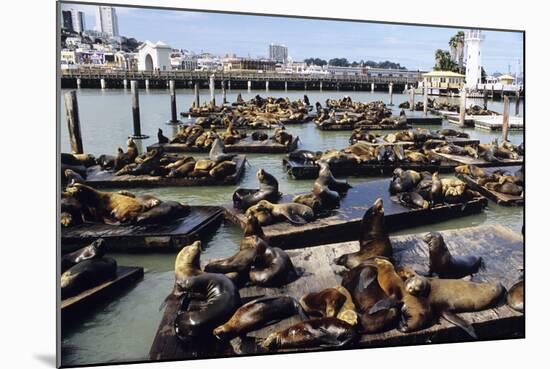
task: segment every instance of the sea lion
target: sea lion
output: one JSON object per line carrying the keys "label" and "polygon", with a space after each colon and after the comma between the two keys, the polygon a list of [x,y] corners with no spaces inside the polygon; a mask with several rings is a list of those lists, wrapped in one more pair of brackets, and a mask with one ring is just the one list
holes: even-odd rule
{"label": "sea lion", "polygon": [[302,296],[299,301],[307,315],[317,317],[336,317],[346,300],[346,296],[341,293],[335,288],[327,288],[321,291],[309,293]]}
{"label": "sea lion", "polygon": [[341,283],[344,288],[349,291],[351,295],[359,316],[361,327],[361,331],[365,333],[377,333],[388,329],[396,324],[399,310],[397,306],[374,313],[370,315],[369,311],[378,301],[384,299],[386,296],[384,292],[380,287],[377,280],[377,273],[376,268],[367,265],[361,264],[346,272],[344,275]]}
{"label": "sea lion", "polygon": [[443,188],[443,184],[439,176],[439,172],[435,172],[432,176],[432,185],[430,189],[430,199],[432,206],[435,205],[442,203],[444,199]]}
{"label": "sea lion", "polygon": [[275,219],[281,219],[283,218],[293,224],[301,225],[306,224],[310,221],[314,219],[315,215],[312,209],[305,205],[296,203],[292,203],[274,204],[266,200],[260,200],[256,206],[258,211],[264,210],[269,211]]}
{"label": "sea lion", "polygon": [[190,208],[187,204],[182,204],[176,201],[164,201],[159,204],[144,212],[137,216],[135,224],[139,225],[152,224],[168,224],[173,222],[186,216],[190,213]]}
{"label": "sea lion", "polygon": [[421,178],[420,174],[413,170],[404,170],[400,168],[396,168],[393,172],[393,176],[390,182],[390,186],[389,190],[392,195],[402,192],[407,192],[414,188],[420,182]]}
{"label": "sea lion", "polygon": [[292,202],[301,204],[305,205],[309,207],[313,210],[314,214],[318,214],[322,211],[323,205],[323,204],[320,198],[314,193],[308,193],[304,194],[296,195],[297,196],[293,197]]}
{"label": "sea lion", "polygon": [[484,185],[489,190],[511,195],[518,196],[522,195],[523,191],[523,187],[519,186],[514,183],[506,182],[501,184],[501,183],[490,182]]}
{"label": "sea lion", "polygon": [[392,246],[385,229],[384,220],[383,200],[379,197],[365,213],[360,224],[359,235],[359,251],[352,253],[342,255],[334,260],[336,264],[346,266],[349,270],[360,264],[364,261],[375,256],[392,257]]}
{"label": "sea lion", "polygon": [[235,162],[230,160],[226,160],[228,161],[223,161],[215,165],[209,172],[210,176],[218,179],[222,179],[235,173],[236,173],[236,169],[237,167]]}
{"label": "sea lion", "polygon": [[65,182],[69,185],[71,185],[75,183],[84,183],[85,181],[84,177],[83,176],[71,169],[68,168],[64,170],[64,176]]}
{"label": "sea lion", "polygon": [[338,313],[336,317],[341,320],[342,320],[353,326],[358,325],[358,317],[353,299],[349,291],[345,287],[341,286],[336,286],[335,289],[343,295],[345,296],[345,300]]}
{"label": "sea lion", "polygon": [[247,247],[241,248],[233,255],[227,258],[210,261],[205,267],[204,270],[211,273],[232,273],[230,272],[244,273],[248,272],[255,260],[266,252],[266,242],[256,236],[254,239],[256,242],[255,246],[247,245]]}
{"label": "sea lion", "polygon": [[429,266],[428,275],[431,276],[435,273],[441,278],[452,278],[456,279],[477,273],[480,269],[484,269],[484,263],[482,257],[470,256],[452,256],[447,247],[441,234],[437,232],[430,232],[423,237],[423,241],[428,244],[429,252]]}
{"label": "sea lion", "polygon": [[233,203],[235,208],[245,210],[262,200],[266,200],[272,202],[276,202],[280,199],[281,195],[279,188],[277,179],[272,175],[263,169],[259,169],[256,174],[256,176],[259,182],[259,190],[255,191],[239,188],[233,193]]}
{"label": "sea lion", "polygon": [[321,347],[343,347],[351,343],[357,336],[357,331],[349,324],[337,318],[320,318],[305,321],[295,324],[281,331],[272,333],[263,341],[262,347],[269,350],[292,348]]}
{"label": "sea lion", "polygon": [[397,195],[397,199],[399,203],[406,207],[416,209],[425,209],[429,208],[429,203],[417,192],[412,191],[410,192],[402,192]]}
{"label": "sea lion", "polygon": [[202,274],[203,272],[200,267],[201,240],[197,240],[191,244],[184,247],[180,250],[176,257],[174,266],[175,276],[175,281],[182,283],[188,278]]}
{"label": "sea lion", "polygon": [[307,319],[300,304],[293,298],[289,296],[276,296],[274,297],[264,297],[250,301],[237,309],[231,318],[225,323],[214,329],[213,333],[219,340],[229,340],[238,336],[243,336],[250,332],[261,328],[269,324],[285,319],[298,313],[303,320]]}
{"label": "sea lion", "polygon": [[524,283],[523,279],[514,284],[508,291],[506,295],[506,301],[509,306],[513,309],[519,312],[524,312]]}
{"label": "sea lion", "polygon": [[323,161],[318,161],[319,170],[318,179],[314,182],[320,186],[327,186],[330,190],[338,192],[341,195],[345,194],[352,186],[345,181],[340,181],[335,179],[332,173],[328,164]]}
{"label": "sea lion", "polygon": [[187,279],[182,282],[178,282],[178,290],[181,291],[182,299],[180,307],[174,320],[174,327],[176,335],[182,341],[187,342],[191,337],[208,336],[212,336],[212,330],[229,319],[241,303],[239,292],[233,283],[229,278],[222,274],[204,273]]}
{"label": "sea lion", "polygon": [[131,137],[127,142],[127,151],[125,152],[119,147],[117,151],[117,155],[115,156],[113,168],[115,171],[119,171],[121,169],[125,166],[134,162],[137,157],[139,153],[137,146]]}
{"label": "sea lion", "polygon": [[88,289],[96,286],[107,280],[112,279],[116,277],[117,264],[114,259],[105,257],[100,258],[84,260],[71,267],[62,274],[60,280],[62,300],[63,299],[74,296]]}
{"label": "sea lion", "polygon": [[85,260],[98,259],[104,256],[106,251],[107,247],[105,240],[101,238],[98,238],[90,244],[71,253],[63,255],[61,261],[61,271],[64,272],[68,269],[77,264]]}
{"label": "sea lion", "polygon": [[213,161],[216,164],[225,161],[230,161],[238,154],[225,154],[224,152],[225,148],[223,143],[221,139],[220,138],[216,138],[213,143],[209,153],[209,159]]}
{"label": "sea lion", "polygon": [[295,269],[291,259],[285,251],[276,247],[267,247],[264,253],[258,256],[249,273],[249,278],[252,283],[259,286],[272,287],[277,287],[292,282],[298,278],[298,274]]}
{"label": "sea lion", "polygon": [[124,174],[137,175],[155,175],[158,170],[160,166],[161,161],[164,156],[164,148],[158,147],[148,152],[144,158],[138,162],[131,163],[125,166],[114,174],[118,176]]}
{"label": "sea lion", "polygon": [[161,144],[165,144],[169,143],[169,139],[165,136],[164,137],[163,132],[161,128],[158,128],[157,136],[158,138],[158,143]]}
{"label": "sea lion", "polygon": [[100,166],[102,170],[106,170],[113,169],[115,160],[115,156],[111,155],[101,154],[96,160],[96,164]]}

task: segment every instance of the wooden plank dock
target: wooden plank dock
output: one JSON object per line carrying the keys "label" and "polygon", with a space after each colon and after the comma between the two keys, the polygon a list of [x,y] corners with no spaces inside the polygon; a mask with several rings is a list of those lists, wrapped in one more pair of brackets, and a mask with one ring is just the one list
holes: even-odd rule
{"label": "wooden plank dock", "polygon": [[514,166],[523,165],[523,157],[517,160],[509,159],[502,159],[498,162],[489,162],[485,160],[480,158],[476,159],[472,157],[468,156],[456,155],[446,154],[434,152],[438,156],[451,162],[457,163],[457,165],[475,165],[479,167],[493,167]]}
{"label": "wooden plank dock", "polygon": [[[509,288],[520,278],[520,270],[523,266],[523,241],[520,235],[500,225],[484,225],[479,227],[466,228],[441,232],[451,252],[456,255],[470,254],[480,256],[486,261],[486,270],[474,275],[473,282],[500,282],[505,288]],[[333,259],[343,254],[358,250],[358,241],[333,244],[287,251],[295,267],[305,272],[298,280],[279,288],[264,288],[253,286],[246,286],[239,291],[244,302],[260,296],[288,295],[298,299],[305,294],[340,285],[343,268],[333,263]],[[395,329],[383,333],[363,335],[352,348],[472,341],[462,330],[442,319],[439,323],[420,331],[408,333],[402,333]],[[513,310],[506,305],[500,305],[492,309],[473,313],[461,313],[461,317],[472,323],[480,340],[525,337],[525,322],[524,315]],[[174,335],[172,323],[178,307],[177,299],[171,299],[168,303],[150,351],[150,360],[173,360],[193,357],[178,342]],[[396,265],[407,265],[420,272],[427,270],[428,257],[427,250],[419,234],[391,237]],[[275,324],[250,333],[245,339],[233,339],[231,351],[225,348],[223,352],[209,352],[204,356],[213,357],[219,355],[226,356],[259,354],[263,353],[258,347],[259,343],[272,332],[281,330],[298,321],[298,316],[293,316]],[[312,351],[300,349],[284,351]]]}
{"label": "wooden plank dock", "polygon": [[[491,131],[502,130],[502,123],[503,119],[502,115],[465,115],[465,125],[468,127],[474,127],[480,129],[487,130]],[[524,123],[523,117],[509,116],[509,130],[524,130]],[[449,115],[447,119],[450,124],[459,125],[459,115]]]}
{"label": "wooden plank dock", "polygon": [[78,295],[67,298],[61,301],[61,315],[63,322],[77,317],[79,313],[87,312],[95,306],[115,296],[120,293],[126,288],[143,278],[144,272],[143,267],[136,267],[118,266],[116,273],[117,275],[115,279],[106,282],[82,292]]}
{"label": "wooden plank dock", "polygon": [[[297,149],[298,145],[299,137],[296,137],[286,145],[281,144],[269,139],[260,141],[247,137],[238,141],[237,143],[225,145],[225,149],[224,152],[229,153],[288,153]],[[147,147],[147,151],[150,151],[161,146],[165,152],[177,153],[190,152],[209,152],[210,148],[191,146],[184,144],[173,143],[165,144],[156,143]]]}
{"label": "wooden plank dock", "polygon": [[88,168],[86,179],[86,184],[98,188],[129,188],[142,187],[199,186],[229,185],[237,184],[241,178],[245,170],[245,155],[237,155],[233,160],[237,165],[236,172],[222,180],[217,180],[211,177],[193,178],[188,177],[180,178],[174,178],[157,176],[143,175],[123,175],[117,176],[111,171],[103,171],[99,166],[95,166]]}
{"label": "wooden plank dock", "polygon": [[[360,177],[391,175],[395,168],[401,168],[407,170],[426,171],[444,173],[453,173],[457,164],[449,162],[443,162],[439,165],[431,164],[403,163],[385,164],[379,164],[363,163],[359,164],[353,163],[345,163],[337,165],[331,165],[330,168],[333,174],[338,177],[345,177],[349,176]],[[306,164],[283,157],[283,165],[285,172],[295,179],[314,179],[318,177],[319,169],[318,165],[311,163]]]}
{"label": "wooden plank dock", "polygon": [[439,116],[407,116],[407,124],[409,124],[413,126],[422,125],[442,125],[442,118]]}
{"label": "wooden plank dock", "polygon": [[317,128],[321,130],[330,131],[351,131],[357,128],[367,131],[374,130],[392,130],[409,129],[413,127],[409,124],[407,124],[398,126],[394,126],[374,124],[364,124],[358,125],[357,123],[343,124],[339,124],[337,123],[324,125],[321,123],[315,122]]}
{"label": "wooden plank dock", "polygon": [[[457,174],[456,176],[464,182],[472,189],[479,192],[484,196],[490,200],[500,205],[508,206],[519,205],[524,205],[524,197],[520,196],[505,194],[495,191],[490,190],[478,184],[477,180],[468,175],[464,174]],[[503,169],[514,173],[522,167],[516,166],[511,167],[506,167],[488,168],[484,170],[490,175],[495,171]]]}
{"label": "wooden plank dock", "polygon": [[[390,179],[384,179],[354,185],[343,198],[339,208],[334,210],[327,216],[316,219],[304,225],[293,225],[287,222],[280,222],[262,227],[263,231],[268,238],[271,245],[286,249],[290,248],[311,246],[329,242],[342,242],[352,240],[358,236],[360,222],[365,212],[374,202],[378,198],[383,198],[386,226],[389,231],[393,231],[437,222],[481,212],[487,204],[487,199],[481,197],[465,203],[440,205],[429,209],[411,209],[400,204],[390,195],[389,190]],[[245,216],[241,210],[234,208],[232,204],[224,205],[226,219],[244,228],[245,224]],[[284,203],[292,201],[293,195],[284,195],[279,202]]]}
{"label": "wooden plank dock", "polygon": [[197,239],[205,237],[221,224],[223,217],[223,211],[221,207],[213,206],[191,206],[190,214],[185,217],[170,224],[160,225],[146,225],[141,226],[133,225],[126,226],[95,223],[87,223],[67,228],[63,228],[61,232],[62,252],[70,252],[101,237],[105,239],[111,251],[117,251],[156,252],[160,251],[173,252],[178,250],[185,245]]}

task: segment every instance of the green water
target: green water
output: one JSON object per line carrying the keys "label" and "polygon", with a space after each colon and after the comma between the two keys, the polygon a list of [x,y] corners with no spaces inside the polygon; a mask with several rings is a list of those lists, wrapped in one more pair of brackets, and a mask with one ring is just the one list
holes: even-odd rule
{"label": "green water", "polygon": [[[126,291],[116,299],[95,309],[81,319],[78,323],[62,328],[62,361],[64,365],[89,364],[107,362],[147,360],[149,350],[162,315],[158,308],[161,302],[172,289],[174,254],[114,254],[119,265],[142,266],[145,270],[144,279]],[[84,150],[95,155],[105,153],[114,154],[118,146],[124,147],[128,136],[133,133],[130,90],[83,90],[77,90]],[[502,207],[490,202],[488,207],[483,213],[432,225],[408,229],[394,234],[414,233],[495,223],[501,224],[519,232],[523,223],[523,207]],[[164,123],[170,118],[170,102],[168,90],[140,90],[141,127],[144,134],[149,134],[151,138],[137,143],[142,148],[156,142],[157,128],[162,128],[166,136],[171,136],[175,128]],[[280,190],[284,193],[293,193],[311,190],[313,180],[294,180],[287,177],[282,168],[282,154],[271,155],[251,154],[247,156],[249,164],[239,186],[257,188],[255,173],[261,167],[279,178]],[[178,200],[197,205],[219,205],[229,202],[236,186],[132,189],[136,193],[153,193],[162,199]],[[286,127],[291,133],[300,137],[300,149],[321,150],[332,148],[342,148],[348,145],[349,131],[337,132],[319,131],[313,123]],[[238,247],[241,229],[226,222],[216,231],[205,245],[204,260],[231,255]],[[388,93],[319,91],[270,91],[269,96],[287,96],[291,99],[302,98],[305,92],[313,105],[317,100],[323,103],[328,98],[340,98],[346,94],[358,101],[388,100]],[[177,90],[178,111],[186,110],[191,104],[193,99],[192,90]],[[61,151],[70,152],[63,102],[61,98]],[[472,129],[466,129],[470,136],[487,142],[501,134]],[[257,94],[266,96],[266,92],[258,90],[250,92],[233,90],[227,93],[228,101],[235,101],[239,91],[246,101]],[[397,105],[406,100],[406,95],[396,93],[393,97],[394,111],[398,113]],[[517,145],[523,141],[523,132],[510,132],[510,140]],[[502,111],[502,102],[489,101],[488,108],[497,111]],[[373,180],[378,178],[349,178],[351,184]],[[202,102],[210,98],[208,91],[204,90],[200,97]],[[472,100],[467,102],[482,105],[482,99]],[[444,121],[444,127],[457,128]],[[217,102],[222,99],[218,93]]]}

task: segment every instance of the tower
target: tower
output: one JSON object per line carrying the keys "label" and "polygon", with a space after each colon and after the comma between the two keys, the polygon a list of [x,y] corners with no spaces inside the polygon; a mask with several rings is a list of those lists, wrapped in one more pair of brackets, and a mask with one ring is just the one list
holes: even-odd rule
{"label": "tower", "polygon": [[481,30],[475,29],[470,29],[465,32],[465,38],[464,38],[466,49],[466,88],[471,89],[476,89],[477,84],[481,82],[481,69],[482,65],[481,63],[482,59],[481,54],[481,44],[484,39],[484,35],[482,35]]}
{"label": "tower", "polygon": [[96,30],[107,34],[112,37],[119,36],[118,24],[118,20],[115,8],[106,6],[98,6],[96,13]]}

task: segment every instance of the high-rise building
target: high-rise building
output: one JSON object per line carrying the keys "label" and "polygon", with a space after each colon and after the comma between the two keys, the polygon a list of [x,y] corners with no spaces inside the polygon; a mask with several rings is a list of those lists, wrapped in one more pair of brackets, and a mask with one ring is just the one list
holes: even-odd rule
{"label": "high-rise building", "polygon": [[62,13],[62,28],[66,29],[68,31],[73,31],[72,15],[70,10],[63,10]]}
{"label": "high-rise building", "polygon": [[271,43],[269,47],[269,59],[278,62],[282,63],[286,63],[288,56],[288,49],[285,45],[275,44]]}
{"label": "high-rise building", "polygon": [[96,30],[107,34],[112,37],[119,36],[118,21],[115,8],[106,6],[98,6],[96,14]]}
{"label": "high-rise building", "polygon": [[481,44],[484,39],[484,35],[482,35],[481,30],[476,29],[472,29],[465,32],[465,38],[464,38],[466,49],[465,56],[466,54],[466,87],[474,90],[481,81],[482,55],[481,57]]}
{"label": "high-rise building", "polygon": [[76,32],[84,32],[86,27],[85,20],[85,13],[76,9],[70,9],[73,29]]}

